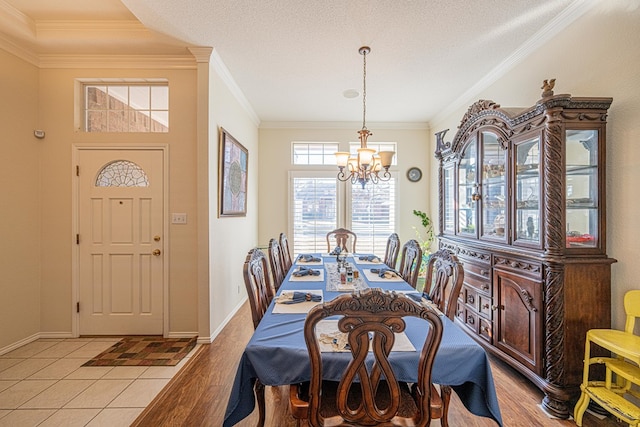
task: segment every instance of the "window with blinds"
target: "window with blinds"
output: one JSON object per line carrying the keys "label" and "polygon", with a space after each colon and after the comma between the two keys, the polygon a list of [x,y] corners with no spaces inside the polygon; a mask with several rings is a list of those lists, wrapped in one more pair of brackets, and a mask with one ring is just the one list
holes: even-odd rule
{"label": "window with blinds", "polygon": [[360,184],[351,185],[350,218],[351,225],[347,227],[357,235],[357,253],[372,253],[383,257],[386,249],[387,237],[396,231],[396,179],[392,177],[389,181],[374,184],[368,183],[363,190]]}
{"label": "window with blinds", "polygon": [[338,227],[338,214],[337,181],[335,176],[300,176],[292,175],[290,187],[291,199],[290,206],[293,230],[293,249],[294,255],[305,253],[321,253],[327,251],[326,234]]}
{"label": "window with blinds", "polygon": [[349,191],[339,191],[341,183],[336,180],[335,175],[319,172],[296,172],[291,172],[290,187],[291,196],[290,203],[290,217],[292,221],[291,242],[294,255],[305,253],[322,253],[327,251],[326,234],[336,228],[343,226],[355,232],[358,237],[356,250],[360,253],[373,253],[380,256],[384,255],[388,236],[396,230],[396,178],[376,184],[367,184],[364,189],[358,184],[347,183]]}

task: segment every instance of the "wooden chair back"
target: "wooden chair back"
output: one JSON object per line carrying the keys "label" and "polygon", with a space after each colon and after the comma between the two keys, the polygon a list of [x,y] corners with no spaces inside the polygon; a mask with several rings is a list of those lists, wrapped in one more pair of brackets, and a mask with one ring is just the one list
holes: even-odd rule
{"label": "wooden chair back", "polygon": [[[406,425],[409,420],[417,425],[428,426],[431,418],[430,407],[432,388],[431,375],[434,359],[442,337],[442,321],[436,312],[427,306],[416,303],[404,295],[371,288],[351,294],[343,294],[331,301],[313,308],[305,320],[304,335],[310,358],[312,375],[309,387],[309,425],[314,426],[324,426],[326,421],[333,425]],[[395,339],[394,333],[402,333],[406,327],[403,318],[408,316],[420,318],[428,322],[428,333],[420,352],[416,390],[413,395],[402,390],[403,384],[398,382],[389,358]],[[338,329],[347,335],[352,359],[337,386],[335,398],[328,397],[329,393],[323,394],[323,376],[322,355],[316,331],[317,322],[334,315],[344,316],[338,322]],[[365,360],[371,346],[373,356],[373,364],[367,367]],[[333,406],[337,411],[327,410],[325,405]],[[409,406],[403,399],[410,399],[413,403]],[[338,414],[326,418],[323,414]]]}
{"label": "wooden chair back", "polygon": [[243,268],[243,272],[244,280],[251,308],[252,317],[254,328],[258,326],[274,295],[268,271],[267,259],[264,253],[258,248],[254,248],[248,252]]}
{"label": "wooden chair back", "polygon": [[283,265],[282,252],[277,239],[273,238],[269,242],[268,249],[269,259],[269,263],[272,274],[273,285],[276,292],[277,292],[283,281],[285,277],[288,270],[284,270]]}
{"label": "wooden chair back", "polygon": [[427,292],[430,298],[447,317],[454,320],[458,296],[461,291],[464,278],[464,270],[462,265],[454,254],[444,248],[430,255],[427,270],[425,286],[425,292]]}
{"label": "wooden chair back", "polygon": [[422,250],[418,241],[414,239],[411,239],[403,245],[400,266],[398,270],[399,273],[406,282],[414,288],[416,288],[417,282],[422,261]]}
{"label": "wooden chair back", "polygon": [[279,238],[279,243],[282,254],[283,264],[283,268],[286,276],[286,274],[292,266],[292,258],[288,241],[288,239],[285,233],[280,233]]}
{"label": "wooden chair back", "polygon": [[[356,249],[357,235],[351,231],[347,229],[343,228],[338,228],[326,234],[327,248],[327,252],[331,252],[335,247],[340,247],[344,251],[351,253],[355,253]],[[351,241],[350,247],[348,244],[350,239]]]}
{"label": "wooden chair back", "polygon": [[393,233],[388,237],[384,259],[384,263],[391,268],[395,270],[400,250],[400,241],[399,237],[397,233]]}

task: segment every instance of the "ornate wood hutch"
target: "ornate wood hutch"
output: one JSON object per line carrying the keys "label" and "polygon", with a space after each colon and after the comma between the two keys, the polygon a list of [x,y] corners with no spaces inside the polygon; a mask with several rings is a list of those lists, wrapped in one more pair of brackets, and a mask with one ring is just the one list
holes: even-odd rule
{"label": "ornate wood hutch", "polygon": [[524,374],[544,392],[543,407],[553,415],[567,419],[579,392],[583,363],[585,333],[590,328],[609,328],[611,315],[610,276],[611,264],[617,261],[606,255],[605,163],[606,117],[612,98],[578,98],[567,95],[553,95],[553,81],[544,81],[542,98],[532,107],[524,109],[502,108],[492,101],[481,100],[472,105],[462,119],[457,133],[450,143],[444,141],[445,130],[437,134],[436,157],[439,161],[439,246],[453,251],[464,264],[465,278],[456,313],[456,321],[487,349]]}

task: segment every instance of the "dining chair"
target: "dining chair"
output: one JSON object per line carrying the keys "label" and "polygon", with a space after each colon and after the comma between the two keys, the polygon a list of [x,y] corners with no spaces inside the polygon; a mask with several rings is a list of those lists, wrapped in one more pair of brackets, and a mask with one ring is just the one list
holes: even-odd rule
{"label": "dining chair", "polygon": [[384,262],[389,268],[396,269],[397,260],[399,255],[400,245],[400,241],[399,237],[397,233],[392,233],[387,240],[386,249],[384,258]]}
{"label": "dining chair", "polygon": [[[414,425],[429,426],[432,418],[432,403],[441,399],[433,390],[431,376],[433,362],[441,341],[443,329],[442,321],[436,311],[426,305],[418,304],[403,294],[383,291],[377,288],[370,288],[351,294],[345,294],[311,309],[305,320],[304,335],[310,359],[311,369],[311,379],[306,388],[296,384],[290,386],[290,411],[299,422],[305,418],[312,427],[331,425]],[[420,318],[428,324],[429,331],[421,349],[414,389],[396,379],[396,373],[389,359],[397,334],[403,333],[406,325],[404,319],[409,316]],[[322,352],[316,330],[318,323],[329,316],[342,315],[337,327],[348,343],[351,359],[339,382],[323,380],[323,358],[330,353]],[[364,363],[368,353],[373,353],[373,364]]]}
{"label": "dining chair", "polygon": [[271,238],[268,245],[269,263],[272,275],[274,289],[276,293],[281,285],[286,275],[286,271],[283,267],[282,252],[279,244],[277,239]]}
{"label": "dining chair", "polygon": [[286,273],[291,268],[293,263],[287,236],[285,233],[280,233],[279,238],[279,243],[282,254],[283,264],[283,269]]}
{"label": "dining chair", "polygon": [[[351,231],[347,229],[343,228],[339,228],[329,232],[326,236],[327,246],[327,252],[331,252],[335,247],[340,247],[342,251],[350,252],[351,253],[355,253],[356,249],[357,235]],[[348,246],[348,242],[351,238],[351,247]]]}
{"label": "dining chair", "polygon": [[422,261],[422,250],[418,241],[414,239],[412,239],[403,244],[402,253],[400,264],[398,271],[401,277],[415,289],[417,284],[420,268]]}
{"label": "dining chair", "polygon": [[[426,279],[424,292],[428,293],[429,298],[449,319],[454,320],[457,304],[458,297],[461,291],[464,278],[464,270],[462,265],[454,254],[444,248],[430,255],[428,264],[426,270]],[[441,384],[440,387],[443,406],[441,417],[441,423],[442,427],[448,427],[448,412],[452,390],[450,386]]]}
{"label": "dining chair", "polygon": [[[243,268],[243,275],[251,310],[254,329],[257,327],[268,308],[274,296],[274,293],[269,276],[268,271],[267,259],[264,253],[259,248],[254,248],[249,251],[245,260]],[[258,379],[254,386],[254,390],[258,407],[259,415],[257,426],[260,427],[264,426],[265,418],[265,391],[264,386]]]}
{"label": "dining chair", "polygon": [[430,255],[426,270],[425,292],[429,295],[429,299],[435,303],[438,307],[449,319],[454,320],[459,295],[461,291],[464,278],[464,269],[456,255],[445,249],[442,249]]}
{"label": "dining chair", "polygon": [[[640,393],[637,389],[640,385],[640,336],[634,334],[637,319],[640,318],[640,290],[626,291],[624,298],[624,307],[626,314],[625,330],[603,329],[592,329],[586,332],[583,381],[580,387],[582,393],[574,409],[574,418],[577,425],[582,426],[583,415],[591,400],[595,402],[607,411],[629,425],[635,427],[640,425],[640,407],[630,399],[625,399],[624,395],[634,396],[636,403],[640,398]],[[590,367],[595,364],[605,365],[605,381],[597,381],[589,378],[590,374]],[[612,357],[599,357],[590,355],[592,343],[612,353]],[[615,381],[612,380],[615,372]]]}

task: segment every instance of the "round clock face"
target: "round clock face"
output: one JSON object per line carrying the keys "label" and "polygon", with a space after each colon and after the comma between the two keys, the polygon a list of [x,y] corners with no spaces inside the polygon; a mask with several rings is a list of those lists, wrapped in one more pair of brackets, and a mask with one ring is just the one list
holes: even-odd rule
{"label": "round clock face", "polygon": [[422,173],[420,169],[416,167],[411,167],[407,172],[407,177],[411,182],[415,182],[419,181],[422,177]]}

